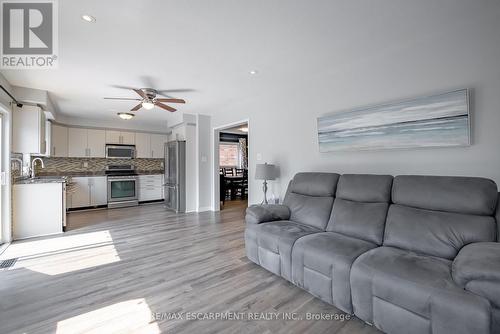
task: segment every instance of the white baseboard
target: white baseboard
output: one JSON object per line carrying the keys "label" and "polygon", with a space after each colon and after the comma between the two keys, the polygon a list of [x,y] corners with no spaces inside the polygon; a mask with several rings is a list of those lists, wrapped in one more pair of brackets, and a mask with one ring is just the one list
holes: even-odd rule
{"label": "white baseboard", "polygon": [[202,207],[198,208],[197,212],[198,210],[198,212],[213,211],[213,208],[211,206],[207,206],[206,207]]}

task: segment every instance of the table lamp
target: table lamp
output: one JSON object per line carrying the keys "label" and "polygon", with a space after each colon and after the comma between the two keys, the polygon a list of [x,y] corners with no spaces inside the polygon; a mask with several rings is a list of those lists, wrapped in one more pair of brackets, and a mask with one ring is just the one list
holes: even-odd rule
{"label": "table lamp", "polygon": [[261,204],[268,204],[267,195],[267,180],[275,180],[276,178],[276,172],[275,165],[271,164],[263,163],[265,164],[257,164],[256,167],[255,179],[258,180],[264,180],[263,185],[264,199]]}

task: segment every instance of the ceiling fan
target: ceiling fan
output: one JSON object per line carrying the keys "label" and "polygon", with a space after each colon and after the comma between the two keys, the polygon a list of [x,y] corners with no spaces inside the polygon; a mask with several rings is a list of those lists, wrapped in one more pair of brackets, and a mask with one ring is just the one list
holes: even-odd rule
{"label": "ceiling fan", "polygon": [[[148,110],[152,109],[156,106],[171,112],[178,110],[164,103],[186,103],[186,101],[182,99],[172,98],[162,98],[156,97],[162,93],[154,89],[150,88],[127,88],[132,90],[138,94],[141,98],[114,98],[106,97],[103,99],[114,100],[126,100],[141,101],[136,106],[131,109],[131,111],[137,111],[142,108]],[[174,89],[170,91],[175,91]]]}

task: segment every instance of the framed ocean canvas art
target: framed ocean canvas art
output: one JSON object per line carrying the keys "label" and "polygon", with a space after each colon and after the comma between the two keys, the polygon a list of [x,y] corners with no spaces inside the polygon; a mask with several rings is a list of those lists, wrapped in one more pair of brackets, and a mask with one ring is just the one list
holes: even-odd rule
{"label": "framed ocean canvas art", "polygon": [[412,99],[405,101],[335,113],[331,115],[318,118],[318,135],[320,152],[384,149],[465,146],[470,145],[469,89],[463,89],[445,93]]}

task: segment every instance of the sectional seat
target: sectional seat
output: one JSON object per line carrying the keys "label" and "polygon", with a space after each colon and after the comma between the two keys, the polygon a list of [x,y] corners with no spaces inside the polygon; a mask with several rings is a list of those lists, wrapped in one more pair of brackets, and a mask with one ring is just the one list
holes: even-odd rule
{"label": "sectional seat", "polygon": [[283,205],[250,206],[247,210],[245,236],[246,253],[249,259],[344,311],[353,314],[389,334],[409,333],[430,334],[500,333],[500,232],[498,225],[500,218],[500,198],[496,184],[489,179],[468,177],[359,175],[320,173],[298,173],[289,184]]}
{"label": "sectional seat", "polygon": [[334,200],[339,175],[332,173],[298,173],[290,183],[282,205],[270,205],[263,208],[258,206],[247,211],[245,235],[245,247],[248,258],[268,270],[286,279],[291,281],[291,258],[293,245],[297,239],[310,234],[324,232],[329,219]]}
{"label": "sectional seat", "polygon": [[292,255],[292,279],[293,283],[321,299],[335,306],[348,313],[352,313],[350,278],[351,265],[358,256],[382,244],[385,222],[390,200],[390,196],[393,176],[383,175],[352,175],[344,174],[339,179],[332,213],[325,232],[307,235],[297,240],[294,245]]}
{"label": "sectional seat", "polygon": [[497,187],[491,180],[475,178],[413,176],[396,176],[392,191],[392,204],[388,211],[383,246],[369,251],[357,258],[352,267],[351,276],[351,290],[354,312],[361,319],[388,333],[489,333],[492,322],[490,302],[485,298],[465,290],[452,279],[452,267],[453,261],[462,247],[471,243],[494,241],[496,237],[496,222],[494,216],[497,199]]}

